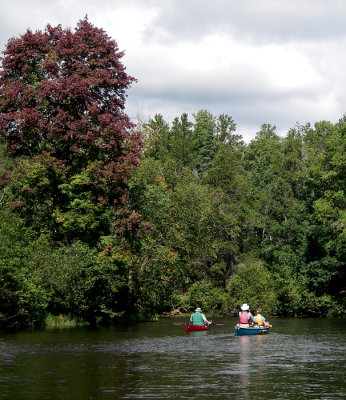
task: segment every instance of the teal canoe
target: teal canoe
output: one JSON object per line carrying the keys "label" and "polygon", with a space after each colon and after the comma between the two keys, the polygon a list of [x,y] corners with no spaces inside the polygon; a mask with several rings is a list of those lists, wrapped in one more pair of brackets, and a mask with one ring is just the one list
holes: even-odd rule
{"label": "teal canoe", "polygon": [[236,325],[235,328],[235,334],[236,336],[253,335],[261,335],[268,334],[269,332],[269,328],[264,327],[258,328],[242,328]]}

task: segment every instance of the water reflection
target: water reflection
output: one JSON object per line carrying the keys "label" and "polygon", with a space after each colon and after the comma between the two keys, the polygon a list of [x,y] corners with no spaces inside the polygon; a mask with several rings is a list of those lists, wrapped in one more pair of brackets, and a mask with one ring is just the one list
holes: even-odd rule
{"label": "water reflection", "polygon": [[249,385],[249,345],[250,337],[248,336],[240,336],[239,338],[240,352],[240,358],[239,356],[240,364],[240,368],[241,374],[240,378],[242,391],[244,400],[249,398],[248,384]]}
{"label": "water reflection", "polygon": [[265,349],[264,336],[260,335],[254,336],[241,336],[237,337],[239,345],[239,357],[240,379],[240,384],[242,391],[242,399],[248,399],[253,398],[253,392],[260,393],[264,393],[269,389],[265,387],[263,376],[263,357],[265,354]]}
{"label": "water reflection", "polygon": [[254,379],[255,383],[255,391],[258,392],[265,392],[269,389],[270,391],[270,388],[266,388],[264,382],[263,375],[264,361],[263,361],[265,353],[265,349],[263,341],[265,340],[263,335],[257,335],[254,337],[255,341],[256,347],[254,351],[254,359],[257,365],[257,367],[255,370],[255,375]]}
{"label": "water reflection", "polygon": [[202,336],[206,336],[208,333],[208,331],[197,331],[193,332],[189,332],[189,334],[188,332],[189,336],[195,337]]}

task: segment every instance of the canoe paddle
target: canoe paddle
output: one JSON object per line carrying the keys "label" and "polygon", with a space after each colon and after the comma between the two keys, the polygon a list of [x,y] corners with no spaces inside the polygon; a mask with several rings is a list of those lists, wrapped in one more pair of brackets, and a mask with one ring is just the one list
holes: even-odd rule
{"label": "canoe paddle", "polygon": [[[226,324],[213,323],[211,325],[219,326],[223,326]],[[185,325],[185,323],[174,323],[174,325]]]}

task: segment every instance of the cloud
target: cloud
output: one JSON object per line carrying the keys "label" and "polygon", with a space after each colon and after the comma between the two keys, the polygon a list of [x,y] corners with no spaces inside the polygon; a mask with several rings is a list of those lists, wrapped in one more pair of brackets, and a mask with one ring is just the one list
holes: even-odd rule
{"label": "cloud", "polygon": [[[241,45],[224,35],[215,34],[204,38],[196,44],[189,42],[167,46],[163,43],[149,44],[146,48],[147,56],[139,66],[139,83],[129,92],[144,105],[145,99],[152,109],[159,110],[158,104],[165,105],[168,109],[174,103],[178,104],[180,112],[195,112],[200,109],[207,109],[213,112],[230,114],[242,124],[252,121],[259,124],[270,121],[284,122],[287,128],[288,107],[292,109],[293,98],[302,99],[302,103],[314,102],[318,93],[327,89],[325,80],[310,62],[309,58],[290,45],[282,46],[272,44],[255,46],[253,44]],[[293,124],[302,116],[300,112],[293,120]],[[278,104],[282,107],[280,111]]]}
{"label": "cloud", "polygon": [[275,0],[218,0],[213,2],[205,0],[169,0],[161,3],[157,17],[147,31],[147,38],[153,38],[157,40],[184,40],[190,38],[195,40],[216,31],[235,37],[242,40],[280,42],[290,40],[311,40],[340,37],[345,37],[344,23],[346,15],[346,8],[343,0],[330,0],[327,5],[325,0],[292,0],[288,2],[282,2]]}
{"label": "cloud", "polygon": [[77,22],[87,14],[90,22],[101,28],[118,43],[119,49],[126,51],[123,61],[128,73],[139,80],[128,92],[126,111],[134,118],[139,114],[145,119],[159,112],[169,121],[185,112],[191,115],[204,108],[217,115],[224,113],[231,115],[237,124],[239,132],[249,139],[259,130],[262,123],[275,124],[282,135],[297,123],[313,122],[325,119],[335,123],[345,113],[346,95],[346,31],[343,24],[346,19],[346,3],[342,0],[292,0],[288,2],[280,2],[276,0],[163,0],[82,0],[58,0],[54,2],[17,0],[14,4],[7,2],[0,16],[0,45],[3,49],[9,37],[21,35],[29,27],[33,30],[44,29],[47,23],[74,28]]}

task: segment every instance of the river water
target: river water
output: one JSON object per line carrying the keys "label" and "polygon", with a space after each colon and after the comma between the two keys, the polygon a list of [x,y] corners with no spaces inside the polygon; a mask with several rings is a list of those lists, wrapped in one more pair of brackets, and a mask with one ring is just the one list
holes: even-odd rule
{"label": "river water", "polygon": [[186,334],[183,325],[174,325],[184,320],[163,319],[156,322],[141,323],[134,325],[102,328],[32,331],[12,333],[0,333],[0,399],[12,400],[47,400],[146,399],[295,399],[346,399],[346,319],[279,319],[270,319],[273,327],[268,335],[235,337],[234,332],[235,319],[221,319],[213,321],[224,325],[213,325],[209,331]]}

